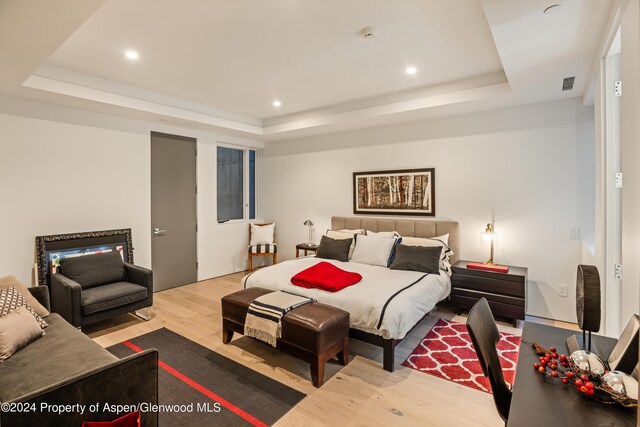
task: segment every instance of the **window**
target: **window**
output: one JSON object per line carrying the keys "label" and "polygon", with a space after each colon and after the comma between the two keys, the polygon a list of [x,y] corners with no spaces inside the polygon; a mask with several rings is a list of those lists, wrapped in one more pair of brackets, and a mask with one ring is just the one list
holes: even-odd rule
{"label": "window", "polygon": [[255,179],[256,161],[255,150],[217,146],[217,220],[222,221],[242,219],[255,219]]}

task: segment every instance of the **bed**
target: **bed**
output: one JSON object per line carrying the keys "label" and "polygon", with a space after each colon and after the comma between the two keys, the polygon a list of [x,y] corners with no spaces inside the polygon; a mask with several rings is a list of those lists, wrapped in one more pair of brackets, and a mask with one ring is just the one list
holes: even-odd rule
{"label": "bed", "polygon": [[[394,368],[394,349],[434,306],[449,295],[451,287],[450,277],[443,271],[438,274],[427,274],[420,272],[395,270],[358,263],[305,257],[282,262],[276,265],[258,270],[243,278],[243,288],[261,287],[273,290],[281,290],[315,298],[320,302],[342,308],[350,313],[350,337],[382,347],[384,352],[383,368],[391,373]],[[454,253],[450,259],[452,264],[457,261],[459,245],[458,223],[452,221],[418,220],[381,218],[331,217],[331,230],[354,229],[363,229],[376,232],[387,231],[396,231],[403,237],[418,237],[427,238],[449,233],[449,245]],[[334,293],[294,286],[290,280],[293,275],[321,261],[329,262],[344,270],[358,272],[364,278],[358,284]]]}

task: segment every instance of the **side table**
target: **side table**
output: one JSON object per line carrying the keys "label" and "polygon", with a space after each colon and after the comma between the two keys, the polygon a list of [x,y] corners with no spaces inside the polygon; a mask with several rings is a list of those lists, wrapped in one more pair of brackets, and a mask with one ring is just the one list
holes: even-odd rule
{"label": "side table", "polygon": [[304,252],[304,256],[307,256],[309,252],[313,252],[314,254],[317,252],[318,246],[317,244],[311,243],[300,243],[296,245],[296,258],[300,257],[300,251],[303,250]]}
{"label": "side table", "polygon": [[452,268],[452,287],[450,299],[453,305],[461,309],[470,309],[480,298],[485,297],[488,301],[494,316],[499,316],[511,319],[515,328],[518,319],[524,320],[526,308],[527,268],[510,266],[508,273],[503,273],[467,268],[467,261],[459,261]]}

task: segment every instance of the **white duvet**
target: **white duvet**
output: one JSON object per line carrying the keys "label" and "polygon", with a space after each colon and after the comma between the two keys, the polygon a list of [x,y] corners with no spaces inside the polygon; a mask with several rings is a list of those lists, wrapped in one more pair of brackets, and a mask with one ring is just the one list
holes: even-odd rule
{"label": "white duvet", "polygon": [[[391,270],[387,268],[351,262],[344,262],[313,257],[306,257],[279,263],[273,266],[260,269],[245,277],[242,282],[244,288],[261,287],[273,290],[281,290],[300,295],[314,298],[319,302],[338,307],[350,312],[351,327],[380,336],[386,339],[402,339],[423,316],[434,308],[437,303],[450,294],[450,279],[442,270],[439,275],[411,271]],[[330,292],[317,289],[308,289],[293,285],[290,280],[297,273],[321,261],[329,262],[346,271],[358,272],[364,278],[359,283],[336,292]]]}

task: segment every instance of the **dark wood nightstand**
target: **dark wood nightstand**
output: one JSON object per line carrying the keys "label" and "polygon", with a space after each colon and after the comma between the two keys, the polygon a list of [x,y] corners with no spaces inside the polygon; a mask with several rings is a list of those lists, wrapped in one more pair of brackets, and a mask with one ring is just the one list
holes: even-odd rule
{"label": "dark wood nightstand", "polygon": [[309,251],[310,252],[316,253],[318,248],[318,244],[302,243],[301,243],[296,245],[296,258],[300,257],[300,251],[304,249],[304,256],[307,256]]}
{"label": "dark wood nightstand", "polygon": [[451,278],[452,286],[450,299],[452,304],[460,309],[470,309],[480,298],[485,297],[488,301],[494,316],[498,316],[512,319],[514,327],[517,326],[517,319],[524,320],[526,308],[527,276],[527,268],[510,266],[508,273],[503,273],[466,268],[467,262],[460,260],[452,268],[453,273]]}

